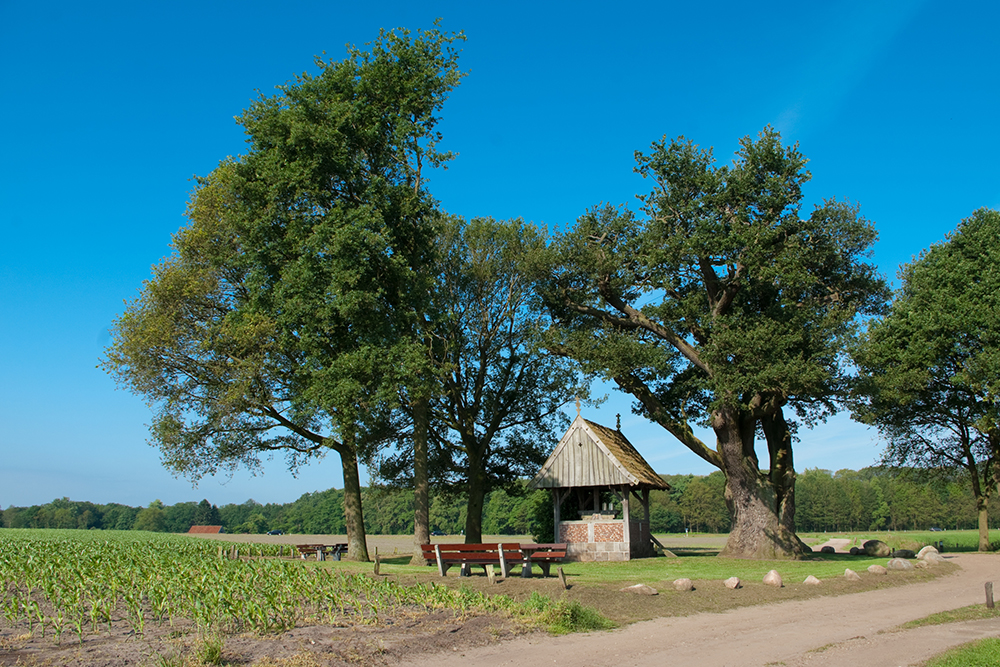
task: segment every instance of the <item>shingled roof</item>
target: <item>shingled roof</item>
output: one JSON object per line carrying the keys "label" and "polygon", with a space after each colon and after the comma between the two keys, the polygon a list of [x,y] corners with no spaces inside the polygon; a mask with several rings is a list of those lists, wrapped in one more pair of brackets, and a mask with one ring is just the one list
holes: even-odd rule
{"label": "shingled roof", "polygon": [[621,432],[584,419],[578,416],[530,484],[530,488],[574,488],[627,485],[655,489],[670,489],[669,485],[663,481]]}

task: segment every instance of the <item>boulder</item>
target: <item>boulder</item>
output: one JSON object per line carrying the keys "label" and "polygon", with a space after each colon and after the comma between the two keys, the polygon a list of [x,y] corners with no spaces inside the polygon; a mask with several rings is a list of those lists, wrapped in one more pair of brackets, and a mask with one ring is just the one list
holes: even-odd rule
{"label": "boulder", "polygon": [[735,577],[731,577],[723,582],[726,587],[730,589],[737,589],[741,587],[741,582],[739,578],[734,576]]}
{"label": "boulder", "polygon": [[910,559],[915,558],[916,554],[912,550],[906,549],[896,549],[892,554],[892,558],[903,558]]}
{"label": "boulder", "polygon": [[810,575],[804,580],[804,584],[813,585],[818,585],[822,582],[819,579],[812,575]]}
{"label": "boulder", "polygon": [[830,554],[836,553],[836,549],[832,546],[826,545],[828,546],[824,546],[820,549],[821,553],[825,553]]}
{"label": "boulder", "polygon": [[672,582],[675,590],[680,591],[690,591],[694,590],[692,581],[688,578],[680,578]]}
{"label": "boulder", "polygon": [[876,575],[886,575],[888,571],[885,567],[880,565],[874,564],[868,567],[867,570],[870,573]]}
{"label": "boulder", "polygon": [[623,592],[628,592],[641,595],[658,595],[658,591],[656,589],[644,584],[637,584],[635,585],[620,589]]}
{"label": "boulder", "polygon": [[914,567],[918,568],[923,569],[927,568],[931,566],[929,562],[924,560],[918,560],[913,563]]}
{"label": "boulder", "polygon": [[929,565],[935,565],[946,562],[946,559],[939,553],[935,551],[926,553],[923,558],[918,560],[918,564],[920,561]]}
{"label": "boulder", "polygon": [[775,570],[771,570],[764,576],[763,581],[764,584],[780,588],[783,587],[783,582],[781,577],[779,573]]}
{"label": "boulder", "polygon": [[844,574],[845,578],[850,581],[860,581],[861,579],[859,575],[854,571],[848,568],[846,569]]}
{"label": "boulder", "polygon": [[914,565],[905,559],[899,558],[894,558],[889,560],[886,566],[888,570],[904,571],[914,569]]}
{"label": "boulder", "polygon": [[862,548],[866,555],[874,557],[886,557],[890,556],[891,550],[887,544],[879,540],[870,540],[863,543]]}
{"label": "boulder", "polygon": [[931,553],[939,555],[939,551],[932,545],[927,545],[920,549],[916,554],[916,558],[923,560],[927,555]]}
{"label": "boulder", "polygon": [[852,546],[849,551],[850,555],[855,556],[860,555],[864,551],[856,546]]}

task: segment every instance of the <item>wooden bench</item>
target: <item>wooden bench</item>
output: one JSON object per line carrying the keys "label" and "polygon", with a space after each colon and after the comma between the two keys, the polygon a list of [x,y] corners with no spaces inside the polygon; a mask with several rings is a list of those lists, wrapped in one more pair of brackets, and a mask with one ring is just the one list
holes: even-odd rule
{"label": "wooden bench", "polygon": [[503,577],[508,577],[513,566],[524,562],[519,544],[509,543],[493,543],[491,544],[431,544],[421,545],[422,553],[425,560],[436,562],[440,576],[444,577],[450,567],[457,565],[461,566],[462,576],[468,576],[471,566],[482,566],[489,577],[494,566],[499,565]]}
{"label": "wooden bench", "polygon": [[302,559],[306,559],[308,556],[315,555],[318,560],[325,560],[327,555],[331,555],[334,560],[340,560],[342,554],[347,552],[347,544],[344,543],[330,545],[320,544],[307,544],[295,545]]}
{"label": "wooden bench", "polygon": [[531,568],[532,564],[538,564],[542,571],[544,576],[549,576],[551,564],[561,562],[566,558],[567,543],[547,543],[545,544],[523,544],[519,545],[523,558],[523,562],[521,576],[526,578],[532,576]]}

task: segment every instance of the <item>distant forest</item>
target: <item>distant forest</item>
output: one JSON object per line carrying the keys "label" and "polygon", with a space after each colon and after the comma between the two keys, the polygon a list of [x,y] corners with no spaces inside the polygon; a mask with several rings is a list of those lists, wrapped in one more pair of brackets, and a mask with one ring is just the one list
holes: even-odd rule
{"label": "distant forest", "polygon": [[[976,504],[967,482],[958,472],[951,476],[929,475],[919,470],[870,468],[858,471],[810,469],[798,474],[796,486],[796,527],[800,532],[926,529],[932,527],[967,530],[977,526]],[[261,504],[253,500],[217,507],[206,500],[165,505],[158,500],[143,508],[112,503],[104,505],[64,498],[31,507],[9,507],[1,513],[4,528],[61,528],[150,531],[184,533],[193,525],[222,525],[228,533],[262,533],[272,530],[304,534],[345,534],[343,490],[331,489],[305,494],[291,504]],[[664,475],[672,490],[651,492],[650,519],[653,533],[694,531],[727,532],[730,520],[723,496],[725,479],[720,471],[707,476]],[[492,491],[487,498],[483,519],[483,533],[497,535],[539,534],[552,527],[551,497],[548,491],[526,491],[523,486],[521,492]],[[368,488],[363,490],[365,529],[370,534],[407,534],[413,531],[412,491],[386,488]],[[464,496],[433,494],[430,509],[430,529],[458,535],[464,526],[466,505]],[[990,525],[1000,522],[1000,508],[996,502],[990,508]],[[572,516],[573,507],[563,506],[563,516]]]}

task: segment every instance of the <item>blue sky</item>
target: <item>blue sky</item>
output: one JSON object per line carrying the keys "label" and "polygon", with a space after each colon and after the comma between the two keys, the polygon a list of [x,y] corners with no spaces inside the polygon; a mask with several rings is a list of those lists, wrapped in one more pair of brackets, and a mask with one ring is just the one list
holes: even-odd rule
{"label": "blue sky", "polygon": [[[209,173],[222,158],[244,151],[244,136],[233,120],[255,95],[313,68],[313,55],[342,58],[345,44],[370,42],[382,27],[426,28],[439,16],[445,29],[467,33],[460,66],[469,73],[443,110],[444,146],[460,156],[430,184],[445,210],[466,216],[518,217],[559,229],[598,202],[632,203],[644,184],[632,171],[634,153],[660,137],[685,135],[728,163],[739,139],[771,123],[810,158],[809,207],[830,196],[856,201],[881,232],[874,259],[887,277],[979,207],[1000,208],[1000,58],[996,49],[1000,10],[990,2],[552,3],[382,2],[368,9],[355,2],[0,2],[0,126],[5,129],[0,170],[0,506],[38,504],[57,497],[138,505],[186,500],[288,502],[305,492],[342,485],[338,460],[313,463],[294,479],[277,459],[261,475],[203,480],[197,489],[162,470],[157,451],[146,444],[149,409],[96,368],[112,322],[169,248],[170,234],[181,226],[192,175]],[[840,416],[802,435],[796,451],[796,468],[860,468],[873,463],[881,448],[874,434]],[[623,429],[659,472],[708,474],[709,467],[658,429],[629,414],[629,401],[612,394],[604,406],[585,415],[610,425],[621,412]]]}

